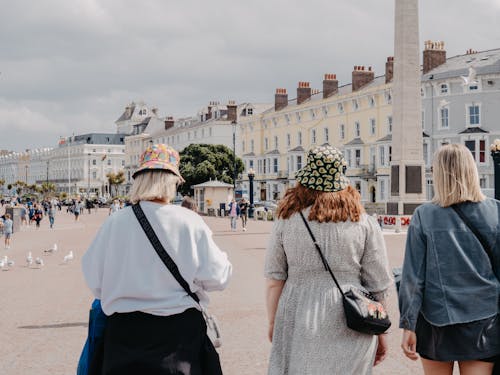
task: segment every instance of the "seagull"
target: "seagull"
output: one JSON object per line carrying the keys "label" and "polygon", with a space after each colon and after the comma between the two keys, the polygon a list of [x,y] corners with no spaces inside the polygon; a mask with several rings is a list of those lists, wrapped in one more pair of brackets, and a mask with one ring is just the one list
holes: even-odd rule
{"label": "seagull", "polygon": [[466,86],[474,84],[477,84],[478,82],[476,78],[476,69],[475,71],[474,67],[470,66],[469,69],[469,74],[467,77],[461,76],[461,77],[463,81],[462,86]]}
{"label": "seagull", "polygon": [[26,258],[26,262],[28,267],[30,267],[33,263],[32,252],[29,252]]}
{"label": "seagull", "polygon": [[35,259],[35,263],[41,267],[43,267],[44,264],[43,259],[42,259],[38,257]]}
{"label": "seagull", "polygon": [[13,267],[15,264],[16,263],[12,260],[8,260],[7,265],[9,267]]}
{"label": "seagull", "polygon": [[66,263],[67,263],[75,258],[74,257],[73,251],[70,251],[66,256],[65,255],[63,260],[65,264]]}
{"label": "seagull", "polygon": [[52,253],[57,251],[58,249],[56,242],[50,249],[46,250],[43,251],[45,252]]}

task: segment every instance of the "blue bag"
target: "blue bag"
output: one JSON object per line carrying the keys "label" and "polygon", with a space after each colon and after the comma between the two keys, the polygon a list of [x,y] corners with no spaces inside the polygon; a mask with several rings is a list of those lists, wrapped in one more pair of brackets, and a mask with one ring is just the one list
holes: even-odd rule
{"label": "blue bag", "polygon": [[102,341],[106,324],[107,317],[102,310],[100,300],[96,299],[93,302],[89,315],[88,336],[82,351],[77,368],[77,375],[88,375],[91,362],[93,357],[96,353],[96,348],[102,347]]}

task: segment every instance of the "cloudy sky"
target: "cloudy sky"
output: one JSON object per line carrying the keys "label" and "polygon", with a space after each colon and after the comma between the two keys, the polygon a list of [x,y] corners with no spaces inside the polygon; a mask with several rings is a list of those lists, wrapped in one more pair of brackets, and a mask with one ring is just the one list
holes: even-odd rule
{"label": "cloudy sky", "polygon": [[[394,0],[258,0],[246,1],[224,0],[70,0],[0,0],[0,149],[20,150],[55,145],[59,137],[92,131],[115,132],[115,122],[128,102],[142,100],[159,109],[159,115],[187,116],[195,113],[202,106],[212,100],[223,102],[232,99],[238,101],[273,102],[275,87],[286,87],[293,97],[298,81],[310,81],[313,87],[320,88],[324,73],[336,73],[341,84],[349,83],[353,65],[373,66],[377,74],[383,74],[386,56],[393,55],[393,23]],[[469,48],[480,50],[500,48],[500,0],[420,0],[420,22],[421,46],[426,39],[445,40],[448,56],[462,54]]]}

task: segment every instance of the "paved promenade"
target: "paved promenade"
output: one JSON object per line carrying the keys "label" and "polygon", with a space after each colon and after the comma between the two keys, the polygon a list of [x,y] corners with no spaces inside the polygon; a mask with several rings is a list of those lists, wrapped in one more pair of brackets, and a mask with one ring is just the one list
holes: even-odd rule
{"label": "paved promenade", "polygon": [[[84,283],[80,268],[80,260],[98,228],[107,216],[107,210],[101,209],[97,213],[82,215],[79,222],[74,222],[72,217],[64,211],[58,212],[54,230],[48,229],[48,220],[44,219],[39,230],[30,227],[14,234],[12,248],[8,250],[0,249],[0,256],[6,255],[15,261],[15,266],[9,270],[0,272],[0,375],[65,375],[74,374],[78,358],[87,333],[88,310],[92,297]],[[234,266],[234,277],[228,289],[222,293],[213,293],[211,309],[217,316],[222,326],[224,343],[220,353],[225,374],[232,375],[250,374],[255,375],[265,374],[270,346],[266,338],[267,322],[265,311],[263,268],[265,250],[272,222],[250,221],[248,232],[231,232],[229,220],[222,218],[205,218],[214,233],[214,238],[221,248],[227,251]],[[401,333],[397,327],[398,316],[395,293],[391,293],[390,302],[390,314],[394,324],[390,336],[390,351],[388,359],[376,368],[375,374],[421,374],[420,365],[404,358],[399,347]],[[386,238],[391,265],[396,266],[402,263],[405,234],[387,233]],[[25,258],[28,251],[32,252],[33,258],[41,257],[45,263],[43,267],[26,266]],[[63,258],[71,249],[75,255],[75,260],[67,264],[63,263]],[[56,242],[60,250],[48,256],[43,250],[49,249]]]}

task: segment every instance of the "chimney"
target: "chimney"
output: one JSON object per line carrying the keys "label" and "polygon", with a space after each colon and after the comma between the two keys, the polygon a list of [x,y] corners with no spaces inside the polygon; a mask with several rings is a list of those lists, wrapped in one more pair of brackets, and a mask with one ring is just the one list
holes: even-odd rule
{"label": "chimney", "polygon": [[354,66],[354,69],[352,73],[352,90],[353,92],[358,90],[367,84],[373,81],[374,79],[374,72],[371,67],[368,67],[368,69],[365,69],[365,66]]}
{"label": "chimney", "polygon": [[215,102],[214,101],[210,101],[208,107],[208,111],[206,115],[205,116],[205,121],[206,121],[212,118],[212,109],[215,104]]}
{"label": "chimney", "polygon": [[427,73],[433,69],[445,63],[446,61],[446,51],[444,48],[444,42],[440,41],[434,42],[429,40],[424,43],[423,60],[423,74]]}
{"label": "chimney", "polygon": [[323,86],[323,98],[327,98],[337,93],[338,91],[338,81],[336,77],[336,74],[326,74],[324,75]]}
{"label": "chimney", "polygon": [[275,98],[275,111],[278,111],[284,108],[288,105],[288,97],[287,90],[284,88],[278,88],[276,89]]}
{"label": "chimney", "polygon": [[297,104],[299,105],[311,97],[311,92],[310,83],[308,82],[300,82],[298,83],[297,94]]}
{"label": "chimney", "polygon": [[173,127],[174,127],[174,118],[171,116],[167,116],[164,122],[165,126],[165,130],[167,130]]}
{"label": "chimney", "polygon": [[227,105],[227,120],[231,122],[236,122],[237,120],[237,105],[234,100],[230,100]]}
{"label": "chimney", "polygon": [[392,56],[388,56],[387,59],[385,67],[385,82],[386,84],[392,81],[393,77],[394,63],[394,57]]}

